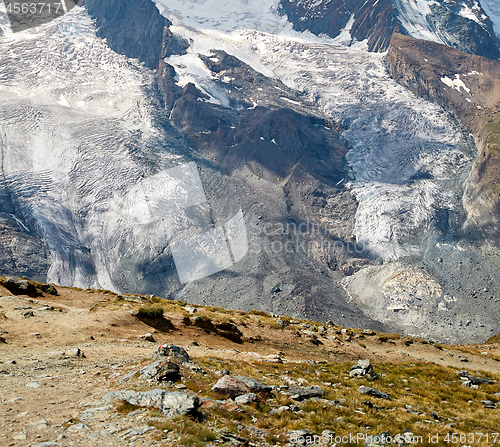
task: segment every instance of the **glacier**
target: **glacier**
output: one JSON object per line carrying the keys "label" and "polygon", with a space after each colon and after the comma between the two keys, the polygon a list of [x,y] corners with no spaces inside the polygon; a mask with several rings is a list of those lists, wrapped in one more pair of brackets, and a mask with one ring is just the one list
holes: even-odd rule
{"label": "glacier", "polygon": [[345,181],[359,201],[355,232],[357,239],[376,257],[387,261],[422,252],[422,236],[431,231],[437,214],[443,210],[460,212],[463,189],[462,184],[470,170],[474,157],[474,144],[440,107],[418,98],[390,78],[383,64],[383,54],[371,53],[358,48],[345,47],[326,38],[321,42],[308,36],[275,35],[255,30],[214,31],[210,28],[194,30],[179,19],[172,28],[174,32],[190,41],[191,45],[186,56],[171,56],[168,60],[180,74],[179,86],[191,81],[213,98],[215,87],[210,87],[210,73],[191,70],[188,78],[185,73],[199,54],[210,55],[211,50],[222,50],[242,60],[264,75],[276,77],[292,89],[305,92],[320,105],[326,116],[344,124],[348,128],[343,134],[351,149],[346,157],[352,174]]}
{"label": "glacier", "polygon": [[[251,196],[252,212],[226,209],[225,221],[218,220],[198,185],[190,203],[183,201],[192,185],[172,183],[172,169],[204,159],[189,148],[165,115],[157,85],[156,71],[112,51],[96,33],[96,27],[83,8],[77,7],[63,17],[38,28],[13,34],[9,29],[4,7],[0,4],[0,142],[2,153],[1,189],[8,191],[15,210],[12,215],[18,226],[48,244],[53,258],[46,280],[59,284],[115,290],[163,293],[187,283],[177,298],[192,291],[205,304],[207,284],[202,278],[244,260],[246,252],[261,253],[259,238],[251,237],[247,245],[244,225],[259,219]],[[210,98],[210,102],[231,109],[220,82],[199,56],[213,57],[213,50],[222,50],[242,61],[266,77],[277,80],[318,106],[325,117],[342,125],[341,135],[349,149],[345,158],[349,171],[340,183],[357,198],[353,234],[360,245],[389,273],[398,262],[454,252],[463,260],[471,253],[452,233],[463,221],[462,191],[476,154],[474,142],[461,126],[438,106],[416,97],[391,79],[383,63],[384,54],[368,53],[362,43],[348,40],[349,26],[339,39],[296,32],[277,10],[278,1],[157,1],[158,8],[172,23],[170,30],[190,43],[185,55],[170,55],[165,61],[175,67],[177,85],[184,88],[190,81]],[[263,285],[251,275],[239,284],[218,282],[209,293],[225,295],[228,283],[239,307],[238,291],[244,287],[259,297],[265,288],[272,289],[291,268],[276,257],[269,261],[269,276]],[[429,3],[421,0],[419,14],[408,15],[417,36],[435,40],[439,37],[428,34],[421,20]],[[283,207],[283,185],[265,184],[270,202]],[[223,176],[204,162],[204,181]],[[349,281],[337,284],[348,302],[352,290]],[[193,260],[207,255],[207,264],[201,268],[193,268]],[[392,291],[398,287],[390,281],[391,301],[397,300]],[[212,193],[220,187],[215,179],[210,185]],[[261,262],[257,256],[241,268]],[[179,277],[168,273],[177,264]],[[259,182],[246,172],[247,182]],[[451,298],[435,305],[443,309]],[[262,105],[256,95],[252,108]],[[429,324],[421,315],[419,325]],[[414,3],[401,0],[405,7]],[[231,177],[219,183],[231,183]],[[189,284],[199,280],[199,287]]]}
{"label": "glacier", "polygon": [[[33,228],[51,247],[54,259],[49,275],[51,281],[84,287],[94,285],[116,289],[107,266],[109,256],[124,237],[142,245],[146,239],[135,227],[139,215],[144,216],[144,201],[139,200],[132,185],[145,184],[147,178],[182,162],[182,156],[161,148],[161,130],[155,123],[155,99],[145,93],[154,83],[153,72],[114,53],[97,37],[91,21],[80,7],[60,19],[38,29],[14,35],[5,34],[0,45],[0,89],[2,138],[4,143],[4,177],[28,228]],[[194,30],[180,14],[189,12],[194,8],[174,9],[190,2],[169,3],[169,17],[174,20],[173,31],[192,41],[187,56],[171,56],[169,62],[180,71],[179,85],[193,81],[210,95],[210,75],[196,55],[220,48],[242,60],[264,75],[277,77],[289,87],[307,93],[322,106],[325,115],[346,125],[344,136],[351,148],[347,158],[352,174],[344,180],[359,201],[354,234],[375,256],[385,260],[394,260],[421,251],[420,237],[430,230],[437,210],[458,210],[461,205],[461,182],[467,174],[473,159],[470,143],[438,107],[417,98],[391,80],[383,65],[382,55],[345,47],[307,35],[275,35],[253,29],[234,29],[234,23],[220,16],[207,30]],[[238,18],[237,23],[252,26],[256,20],[261,24],[274,14],[272,1],[244,13],[250,22]],[[166,245],[172,234],[163,222],[160,205],[149,215],[152,231],[165,233],[164,241],[155,241],[154,246]],[[138,163],[135,159],[138,148],[152,154],[147,163]],[[218,11],[212,1],[205,4],[210,11]],[[148,194],[155,194],[155,188],[148,188]],[[256,19],[256,11],[265,11]]]}
{"label": "glacier", "polygon": [[[190,226],[192,222],[209,225],[208,209],[201,207],[197,216],[177,211],[174,222],[165,219],[173,205],[165,202],[165,171],[189,160],[178,153],[178,144],[169,141],[163,125],[164,118],[155,115],[161,108],[154,93],[155,77],[152,71],[110,50],[104,40],[96,37],[94,24],[83,8],[76,8],[63,17],[39,28],[14,34],[5,31],[0,43],[0,138],[2,145],[2,187],[8,190],[22,224],[50,246],[53,258],[47,279],[52,282],[80,287],[101,287],[119,291],[116,281],[116,264],[130,251],[164,249],[172,237],[172,228]],[[2,24],[6,15],[2,10]]]}

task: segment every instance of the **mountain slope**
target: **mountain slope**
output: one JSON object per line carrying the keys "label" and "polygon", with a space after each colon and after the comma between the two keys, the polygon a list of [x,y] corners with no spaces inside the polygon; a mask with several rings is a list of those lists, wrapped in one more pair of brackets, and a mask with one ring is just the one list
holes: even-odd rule
{"label": "mountain slope", "polygon": [[[169,301],[138,295],[116,295],[110,292],[58,287],[56,296],[40,291],[36,298],[22,294],[15,295],[0,284],[1,303],[2,397],[0,434],[6,443],[21,446],[43,443],[92,446],[132,444],[147,447],[160,443],[166,446],[254,445],[261,447],[289,443],[298,435],[332,436],[347,437],[358,430],[361,438],[355,445],[362,446],[367,438],[388,431],[392,437],[402,433],[408,439],[410,429],[416,443],[424,444],[430,429],[444,438],[451,430],[457,436],[470,436],[473,427],[494,438],[500,419],[498,408],[500,350],[497,337],[482,345],[450,346],[434,344],[420,338],[404,337],[286,317],[280,318],[255,311],[249,313],[208,306],[193,306],[181,301]],[[231,396],[214,390],[237,380],[244,380]],[[130,396],[142,396],[139,402]],[[370,388],[389,395],[377,394]]]}
{"label": "mountain slope", "polygon": [[[39,29],[19,35],[6,34],[0,42],[2,87],[0,91],[3,192],[9,234],[16,226],[41,248],[34,273],[56,283],[141,293],[236,309],[260,309],[268,312],[335,321],[347,326],[398,331],[445,341],[485,340],[498,329],[498,251],[493,247],[486,256],[480,239],[471,238],[463,196],[476,156],[474,142],[465,129],[436,104],[417,98],[388,75],[383,55],[367,51],[346,29],[340,40],[295,31],[274,2],[239,2],[223,10],[216,1],[157,2],[127,1],[120,13],[114,0],[86,3],[95,23],[81,7]],[[396,27],[373,18],[357,23],[369,34],[375,24],[386,27],[370,35],[381,49]],[[469,19],[487,34],[472,32],[469,46],[488,34],[492,26]],[[408,10],[414,25],[425,16],[422,3]],[[443,28],[456,37],[457,17]],[[15,267],[13,273],[26,274],[25,266]],[[462,18],[466,11],[463,7],[452,14]]]}
{"label": "mountain slope", "polygon": [[361,42],[365,40],[370,51],[385,51],[394,32],[445,44],[469,53],[482,55],[497,60],[500,56],[499,44],[493,28],[493,23],[477,1],[467,0],[439,1],[417,0],[357,0],[350,2],[339,0],[330,0],[320,1],[306,0],[302,1],[282,0],[280,4],[281,10],[293,24],[295,29],[299,31],[308,30],[317,35],[324,34],[348,43],[352,40]]}

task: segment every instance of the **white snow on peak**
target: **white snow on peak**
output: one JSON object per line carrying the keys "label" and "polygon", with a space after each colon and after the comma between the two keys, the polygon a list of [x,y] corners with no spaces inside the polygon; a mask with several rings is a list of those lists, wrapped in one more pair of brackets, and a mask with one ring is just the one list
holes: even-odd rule
{"label": "white snow on peak", "polygon": [[214,29],[228,31],[246,28],[273,33],[287,25],[287,17],[281,17],[278,13],[279,0],[154,0],[161,13],[175,24],[201,29]]}
{"label": "white snow on peak", "polygon": [[460,92],[461,88],[465,91],[470,95],[470,90],[466,85],[460,78],[460,74],[456,74],[454,79],[453,80],[448,77],[443,77],[442,76],[441,81],[448,86]]}
{"label": "white snow on peak", "polygon": [[500,0],[480,0],[480,4],[493,23],[493,27],[496,34],[499,39],[500,39]]}
{"label": "white snow on peak", "polygon": [[469,7],[466,3],[462,4],[462,8],[460,12],[459,11],[459,15],[470,20],[474,21],[480,25],[483,26],[483,24],[479,18],[478,15],[480,11],[480,7],[477,1],[475,1],[472,7]]}
{"label": "white snow on peak", "polygon": [[431,28],[426,18],[431,12],[430,5],[439,3],[434,0],[395,0],[394,3],[399,13],[399,18],[403,27],[407,29],[411,36],[420,39],[432,41],[439,43],[444,43]]}

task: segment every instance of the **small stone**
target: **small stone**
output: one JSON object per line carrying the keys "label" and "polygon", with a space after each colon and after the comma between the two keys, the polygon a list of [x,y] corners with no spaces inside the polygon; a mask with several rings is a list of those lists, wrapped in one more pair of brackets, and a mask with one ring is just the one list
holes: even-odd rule
{"label": "small stone", "polygon": [[253,403],[257,401],[257,395],[254,393],[248,393],[246,394],[245,394],[238,396],[234,399],[236,403],[241,404],[248,404]]}
{"label": "small stone", "polygon": [[288,406],[280,406],[282,407],[272,409],[269,413],[271,415],[280,414],[286,411],[290,411],[292,409]]}
{"label": "small stone", "polygon": [[82,423],[79,423],[72,425],[66,430],[69,432],[73,432],[77,431],[88,430],[89,428],[88,426]]}
{"label": "small stone", "polygon": [[38,388],[43,386],[46,385],[42,382],[30,382],[26,384],[26,387],[34,388]]}
{"label": "small stone", "polygon": [[321,432],[322,440],[327,440],[326,444],[333,444],[334,442],[335,434],[337,434],[333,431],[331,430],[323,430],[322,434]]}
{"label": "small stone", "polygon": [[151,333],[147,333],[143,335],[142,334],[141,338],[147,341],[151,342],[155,342],[155,340],[152,334]]}
{"label": "small stone", "polygon": [[21,317],[25,318],[34,317],[34,312],[31,310],[27,310],[21,314]]}
{"label": "small stone", "polygon": [[389,394],[385,393],[369,387],[364,386],[360,386],[357,391],[362,394],[371,395],[371,396],[380,398],[388,400],[391,398]]}
{"label": "small stone", "polygon": [[284,328],[288,326],[289,325],[285,320],[279,319],[275,322],[282,328]]}
{"label": "small stone", "polygon": [[303,429],[301,430],[295,430],[288,433],[289,439],[291,443],[300,446],[304,446],[312,444],[314,442],[313,435],[307,430]]}
{"label": "small stone", "polygon": [[497,407],[496,403],[490,400],[483,400],[485,401],[481,401],[481,402],[485,408],[492,409],[496,409]]}

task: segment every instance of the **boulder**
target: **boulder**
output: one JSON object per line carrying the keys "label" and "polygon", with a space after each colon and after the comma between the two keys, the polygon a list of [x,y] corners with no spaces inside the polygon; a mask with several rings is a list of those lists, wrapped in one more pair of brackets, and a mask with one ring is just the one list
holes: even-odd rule
{"label": "boulder", "polygon": [[457,373],[464,382],[470,382],[470,384],[475,385],[479,385],[485,383],[489,383],[491,382],[487,379],[479,378],[480,377],[471,376],[466,370],[462,370],[457,372]]}
{"label": "boulder", "polygon": [[15,295],[26,295],[34,297],[38,296],[36,288],[34,285],[30,284],[28,280],[11,277],[7,277],[0,282],[2,285]]}
{"label": "boulder", "polygon": [[293,386],[283,393],[289,395],[292,399],[300,401],[315,397],[320,397],[324,396],[325,392],[318,386],[304,387],[299,387]]}
{"label": "boulder", "polygon": [[172,417],[178,415],[186,415],[195,413],[200,406],[200,401],[197,395],[178,392],[170,392],[165,390],[158,389],[145,392],[121,391],[107,393],[103,398],[104,401],[109,402],[120,400],[124,400],[130,404],[145,407],[153,407],[158,409],[164,413],[167,417]]}
{"label": "boulder", "polygon": [[350,377],[365,377],[369,379],[377,379],[378,375],[374,372],[373,367],[369,359],[365,359],[363,360],[359,360],[357,364],[352,366],[350,373],[349,372]]}
{"label": "boulder", "polygon": [[239,380],[249,387],[249,389],[253,392],[258,392],[269,393],[272,389],[272,387],[259,380],[251,378],[244,376],[235,376],[235,378]]}
{"label": "boulder", "polygon": [[184,348],[171,344],[169,345],[162,345],[158,346],[157,350],[153,354],[153,358],[160,357],[158,358],[174,360],[183,363],[191,363],[190,357]]}
{"label": "boulder", "polygon": [[166,381],[176,382],[182,377],[179,366],[175,363],[168,361],[164,361],[160,360],[150,364],[141,369],[141,375],[149,380]]}
{"label": "boulder", "polygon": [[388,394],[372,388],[364,386],[360,386],[357,391],[362,394],[370,395],[374,397],[390,400],[390,395]]}
{"label": "boulder", "polygon": [[250,393],[251,389],[242,381],[235,377],[224,375],[211,389],[216,392],[221,394],[230,396],[232,398],[242,395]]}
{"label": "boulder", "polygon": [[281,318],[276,321],[278,325],[282,328],[284,328],[288,326],[290,324]]}
{"label": "boulder", "polygon": [[248,393],[246,394],[245,394],[238,396],[234,399],[236,403],[241,404],[248,404],[253,403],[257,401],[257,395],[254,393]]}
{"label": "boulder", "polygon": [[193,314],[197,312],[197,308],[192,306],[187,306],[183,308],[190,314]]}

